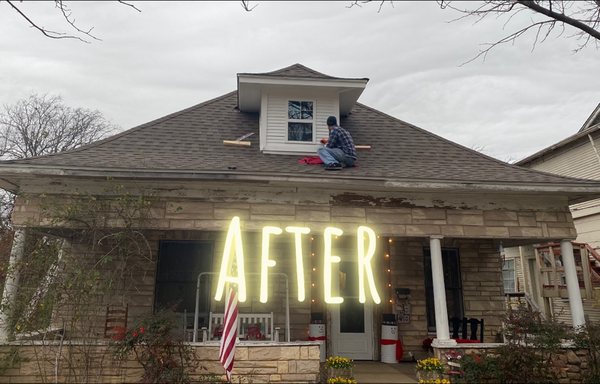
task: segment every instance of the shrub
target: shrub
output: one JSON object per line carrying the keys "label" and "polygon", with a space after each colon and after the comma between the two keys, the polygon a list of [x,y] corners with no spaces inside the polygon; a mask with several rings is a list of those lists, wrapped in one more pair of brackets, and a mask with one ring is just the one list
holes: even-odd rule
{"label": "shrub", "polygon": [[509,310],[506,316],[504,332],[507,342],[491,353],[479,355],[465,355],[461,361],[461,367],[462,373],[459,379],[460,382],[469,383],[551,383],[557,382],[557,374],[559,370],[555,363],[557,354],[561,351],[562,340],[570,338],[571,334],[566,326],[552,319],[546,320],[542,319],[539,313],[523,306],[515,310]]}
{"label": "shrub", "polygon": [[121,339],[114,342],[115,354],[118,359],[125,360],[133,353],[137,362],[143,367],[144,373],[141,379],[142,383],[190,383],[188,371],[194,368],[194,358],[192,349],[184,344],[182,339],[173,336],[174,321],[168,312],[162,312],[144,320],[133,328],[128,330]]}
{"label": "shrub", "polygon": [[598,324],[589,323],[585,326],[577,330],[577,331],[574,335],[574,342],[576,347],[587,350],[588,354],[588,365],[589,369],[583,373],[583,383],[587,384],[600,383],[600,325]]}

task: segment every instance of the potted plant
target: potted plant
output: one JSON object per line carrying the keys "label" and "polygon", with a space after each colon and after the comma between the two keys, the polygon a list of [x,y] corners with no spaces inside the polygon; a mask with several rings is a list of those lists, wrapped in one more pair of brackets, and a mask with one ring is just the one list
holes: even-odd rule
{"label": "potted plant", "polygon": [[338,356],[330,356],[326,361],[326,365],[328,368],[329,373],[328,376],[331,379],[338,378],[352,378],[352,374],[353,360],[349,358]]}
{"label": "potted plant", "polygon": [[445,368],[441,361],[437,358],[433,357],[429,357],[429,358],[418,360],[416,366],[417,374],[417,378],[421,384],[432,383],[438,383],[438,379],[441,384],[441,380],[445,380],[449,383],[448,379],[443,379],[443,375]]}

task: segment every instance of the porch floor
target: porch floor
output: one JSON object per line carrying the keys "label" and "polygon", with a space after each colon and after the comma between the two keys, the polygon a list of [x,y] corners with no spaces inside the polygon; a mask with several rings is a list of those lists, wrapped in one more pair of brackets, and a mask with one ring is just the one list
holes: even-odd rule
{"label": "porch floor", "polygon": [[395,383],[417,383],[415,367],[415,363],[411,362],[403,362],[395,364],[390,364],[373,361],[355,361],[354,363],[353,374],[358,383],[372,384]]}

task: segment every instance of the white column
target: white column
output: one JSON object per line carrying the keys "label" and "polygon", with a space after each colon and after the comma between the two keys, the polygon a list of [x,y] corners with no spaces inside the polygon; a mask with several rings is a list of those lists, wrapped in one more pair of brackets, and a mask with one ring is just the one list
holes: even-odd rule
{"label": "white column", "polygon": [[10,328],[10,314],[14,307],[18,287],[19,277],[18,265],[22,258],[24,253],[25,237],[25,229],[16,229],[14,235],[5,284],[2,297],[2,304],[0,307],[0,343],[8,341],[9,337],[12,336],[12,331]]}
{"label": "white column", "polygon": [[435,307],[436,329],[436,343],[432,346],[441,345],[452,345],[457,344],[455,340],[450,339],[445,287],[440,239],[443,237],[439,236],[432,236],[430,239],[430,247],[431,263],[434,303]]}
{"label": "white column", "polygon": [[[585,325],[585,321],[582,300],[577,275],[572,244],[570,240],[561,240],[561,253],[565,272],[566,282],[573,325],[575,329]],[[587,263],[587,260],[582,261]]]}

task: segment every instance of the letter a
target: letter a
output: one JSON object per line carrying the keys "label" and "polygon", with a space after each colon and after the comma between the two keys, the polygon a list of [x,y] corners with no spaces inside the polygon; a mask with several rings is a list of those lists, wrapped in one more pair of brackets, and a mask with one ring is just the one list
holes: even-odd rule
{"label": "letter a", "polygon": [[[228,231],[224,247],[223,255],[217,288],[215,296],[215,301],[221,301],[226,283],[233,283],[238,285],[238,302],[246,302],[246,287],[244,267],[244,259],[240,223],[240,218],[236,216],[232,218]],[[237,276],[229,276],[228,273],[232,269],[233,265],[232,252],[235,248],[235,263],[237,271]]]}

